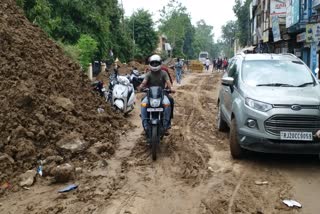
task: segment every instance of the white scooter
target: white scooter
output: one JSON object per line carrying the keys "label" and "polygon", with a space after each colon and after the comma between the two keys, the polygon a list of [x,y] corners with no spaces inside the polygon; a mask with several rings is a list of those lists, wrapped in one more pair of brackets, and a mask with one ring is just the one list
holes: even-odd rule
{"label": "white scooter", "polygon": [[115,85],[113,86],[112,93],[111,104],[118,110],[119,110],[125,114],[126,114],[130,112],[134,109],[135,102],[135,98],[136,99],[133,85],[129,81],[128,77],[124,76],[117,76],[117,80]]}

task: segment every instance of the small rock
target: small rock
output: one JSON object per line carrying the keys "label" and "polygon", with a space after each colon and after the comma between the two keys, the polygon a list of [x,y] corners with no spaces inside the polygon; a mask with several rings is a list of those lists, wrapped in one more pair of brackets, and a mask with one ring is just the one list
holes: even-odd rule
{"label": "small rock", "polygon": [[11,163],[13,164],[15,162],[13,158],[7,154],[5,153],[0,153],[0,162],[2,162],[6,160],[7,160]]}
{"label": "small rock", "polygon": [[44,124],[45,120],[46,120],[44,115],[40,113],[36,113],[36,115],[35,115],[38,120],[41,124]]}
{"label": "small rock", "polygon": [[75,171],[75,167],[67,163],[66,164],[60,165],[54,168],[51,172],[51,173],[54,177],[55,181],[58,183],[64,183],[69,181],[73,179],[74,179]]}
{"label": "small rock", "polygon": [[33,185],[35,178],[36,174],[37,174],[36,170],[28,170],[27,172],[21,175],[20,176],[20,181],[19,185],[22,187],[28,187]]}
{"label": "small rock", "polygon": [[51,100],[58,106],[68,111],[70,111],[74,110],[75,106],[73,102],[70,99],[62,97],[51,97]]}
{"label": "small rock", "polygon": [[33,132],[27,131],[29,132],[26,132],[27,137],[31,138],[35,137],[34,136]]}
{"label": "small rock", "polygon": [[255,181],[255,184],[258,185],[268,185],[268,181]]}
{"label": "small rock", "polygon": [[125,179],[125,175],[123,174],[121,174],[120,177],[120,179],[123,179],[121,180]]}
{"label": "small rock", "polygon": [[82,139],[84,138],[79,134],[74,132],[64,136],[61,140],[56,143],[56,144],[59,148],[67,150],[71,152],[72,153],[76,153],[84,151],[89,145],[89,143]]}
{"label": "small rock", "polygon": [[76,173],[82,173],[82,171],[83,171],[81,167],[77,167],[75,170]]}
{"label": "small rock", "polygon": [[59,156],[50,156],[45,159],[43,164],[49,164],[53,162],[58,163],[58,164],[62,162],[64,160],[63,157]]}
{"label": "small rock", "polygon": [[208,167],[208,170],[212,172],[214,172],[213,168],[212,167]]}

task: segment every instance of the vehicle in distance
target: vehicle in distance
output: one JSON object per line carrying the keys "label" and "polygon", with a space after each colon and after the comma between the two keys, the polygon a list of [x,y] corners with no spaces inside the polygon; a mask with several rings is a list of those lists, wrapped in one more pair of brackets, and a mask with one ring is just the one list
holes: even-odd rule
{"label": "vehicle in distance", "polygon": [[199,60],[204,66],[205,64],[205,62],[208,57],[209,59],[209,53],[204,51],[202,51],[203,52],[200,52],[199,56]]}

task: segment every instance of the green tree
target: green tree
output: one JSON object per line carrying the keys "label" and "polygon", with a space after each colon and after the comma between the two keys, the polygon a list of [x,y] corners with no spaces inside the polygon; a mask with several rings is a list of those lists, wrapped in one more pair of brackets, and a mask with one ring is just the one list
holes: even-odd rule
{"label": "green tree", "polygon": [[135,49],[133,50],[133,54],[134,58],[141,59],[139,60],[143,59],[155,50],[157,46],[158,38],[156,31],[154,29],[154,24],[152,19],[152,15],[147,11],[142,9],[140,9],[132,15],[128,21],[128,25],[127,25],[130,30],[130,34],[133,39],[134,39],[135,45]]}
{"label": "green tree", "polygon": [[236,36],[238,29],[237,22],[235,21],[228,21],[225,26],[224,24],[221,29],[222,31],[222,38],[225,45],[225,52],[226,56],[231,57],[233,54],[233,48],[234,42],[236,38]]}
{"label": "green tree", "polygon": [[93,57],[98,48],[97,49],[97,44],[98,44],[93,38],[88,35],[81,35],[81,36],[76,46],[80,52],[79,62],[85,71],[87,69],[89,64],[93,59]]}
{"label": "green tree", "polygon": [[89,35],[91,37],[98,43],[98,48],[95,54],[95,58],[100,59],[106,59],[111,48],[115,55],[122,60],[127,60],[130,56],[130,51],[128,50],[128,46],[132,45],[128,32],[125,31],[123,21],[122,23],[123,11],[119,6],[118,0],[17,0],[17,3],[23,8],[28,19],[32,22],[37,24],[51,36],[51,37],[57,41],[61,41],[64,45],[75,45],[83,34]]}
{"label": "green tree", "polygon": [[207,25],[205,21],[203,20],[201,20],[197,22],[197,25],[195,29],[196,33],[195,34],[194,45],[193,45],[196,55],[198,55],[201,51],[205,51],[209,52],[212,57],[214,53],[214,39],[213,41],[214,35],[213,30],[213,26]]}
{"label": "green tree", "polygon": [[169,42],[170,42],[173,49],[173,54],[176,56],[182,56],[182,57],[190,55],[194,51],[189,49],[193,41],[194,30],[192,25],[190,16],[187,12],[187,9],[179,1],[175,0],[171,0],[160,12],[160,18],[159,22],[160,24],[159,28],[160,32],[165,34],[168,38]]}
{"label": "green tree", "polygon": [[250,3],[253,1],[251,0],[235,0],[235,4],[233,8],[233,10],[236,15],[237,19],[237,26],[238,32],[236,35],[239,40],[241,46],[247,46],[245,45],[249,44],[250,36],[250,19],[249,15]]}

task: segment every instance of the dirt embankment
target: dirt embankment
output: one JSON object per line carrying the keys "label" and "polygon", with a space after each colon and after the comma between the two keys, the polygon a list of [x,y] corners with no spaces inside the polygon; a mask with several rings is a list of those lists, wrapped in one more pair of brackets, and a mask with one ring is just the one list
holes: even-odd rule
{"label": "dirt embankment", "polygon": [[[113,113],[109,107],[105,105],[104,101],[90,91],[90,82],[80,70],[79,66],[66,57],[60,47],[54,42],[39,28],[28,21],[23,14],[22,10],[18,9],[14,0],[1,0],[0,7],[0,118],[0,186],[4,183],[13,186],[19,181],[18,175],[30,169],[36,169],[40,160],[47,164],[43,166],[44,175],[53,176],[57,164],[69,163],[79,165],[92,163],[102,158],[107,158],[114,153],[114,148],[118,140],[117,130],[124,125],[123,118]],[[86,149],[100,142],[98,152],[91,152]],[[104,108],[104,113],[98,114],[97,110],[98,106]],[[8,189],[1,188],[0,193]]]}

